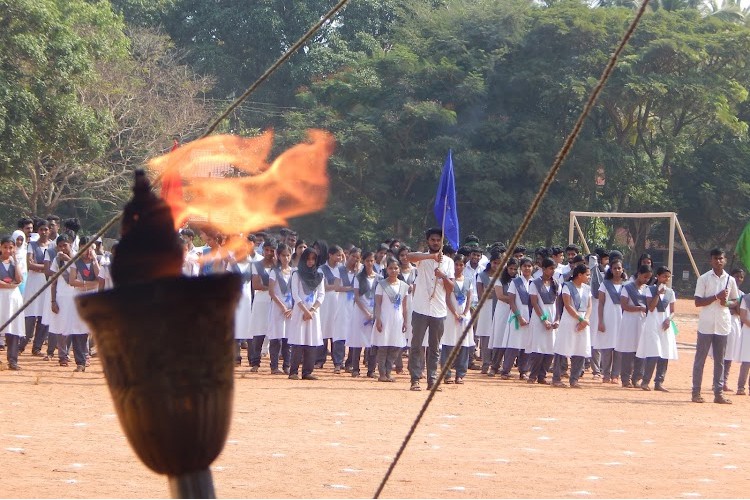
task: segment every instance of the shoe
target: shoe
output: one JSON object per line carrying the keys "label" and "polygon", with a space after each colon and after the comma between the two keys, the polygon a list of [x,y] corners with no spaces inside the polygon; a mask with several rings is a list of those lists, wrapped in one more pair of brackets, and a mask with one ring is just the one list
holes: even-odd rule
{"label": "shoe", "polygon": [[651,391],[649,385],[645,384],[641,384],[640,387],[642,390],[647,391]]}
{"label": "shoe", "polygon": [[626,382],[622,384],[623,389],[624,388],[634,388],[635,386],[630,382]]}
{"label": "shoe", "polygon": [[482,366],[484,367],[481,368],[481,374],[488,374],[489,369],[490,368]]}
{"label": "shoe", "polygon": [[550,382],[545,379],[541,380],[537,380],[537,383],[543,385],[550,385]]}
{"label": "shoe", "polygon": [[698,395],[693,395],[691,401],[694,403],[704,403],[705,401],[705,400],[702,396]]}
{"label": "shoe", "polygon": [[315,363],[314,366],[315,369],[322,369],[324,365],[323,363]]}
{"label": "shoe", "polygon": [[83,365],[77,365],[77,366],[74,370],[74,372],[85,372],[85,366]]}
{"label": "shoe", "polygon": [[410,386],[410,391],[421,391],[421,389],[420,385],[418,381],[414,382],[412,382]]}
{"label": "shoe", "polygon": [[558,382],[553,381],[551,385],[556,388],[568,388],[568,385],[560,381]]}
{"label": "shoe", "polygon": [[68,361],[59,361],[59,366],[63,367],[67,367],[68,365]]}
{"label": "shoe", "polygon": [[291,380],[299,380],[300,378],[298,374],[291,374],[287,377]]}
{"label": "shoe", "polygon": [[401,374],[403,373],[403,369],[396,369],[395,372],[397,374]]}
{"label": "shoe", "polygon": [[240,345],[241,349],[246,350],[248,349],[248,342],[246,341],[242,341]]}
{"label": "shoe", "polygon": [[471,363],[468,368],[470,370],[481,370],[481,368],[478,364],[474,363]]}
{"label": "shoe", "polygon": [[619,377],[612,377],[611,382],[612,384],[616,384],[619,383]]}
{"label": "shoe", "polygon": [[732,404],[732,401],[722,395],[716,395],[714,399],[714,403],[721,404]]}
{"label": "shoe", "polygon": [[0,345],[0,351],[5,351],[6,349],[5,345]]}
{"label": "shoe", "polygon": [[396,381],[395,378],[391,377],[387,377],[387,382],[394,382]]}
{"label": "shoe", "polygon": [[489,377],[493,377],[495,376],[497,372],[494,369],[490,368],[487,373],[487,374]]}
{"label": "shoe", "polygon": [[741,389],[738,389],[735,394],[738,395],[742,396],[746,395],[746,394],[745,390]]}
{"label": "shoe", "polygon": [[51,359],[50,355],[46,355],[43,357],[43,361],[49,361]]}
{"label": "shoe", "polygon": [[632,384],[636,387],[640,386],[641,380],[642,379],[631,379]]}
{"label": "shoe", "polygon": [[536,380],[530,378],[527,380],[527,384],[535,384],[536,382]]}
{"label": "shoe", "polygon": [[341,372],[341,371],[340,367],[335,367],[333,373],[336,374],[340,374]]}
{"label": "shoe", "polygon": [[351,374],[352,377],[355,378],[359,377],[360,376],[360,372],[358,371],[352,371]]}
{"label": "shoe", "polygon": [[90,352],[90,357],[97,357],[98,353],[98,351],[96,349],[92,348]]}
{"label": "shoe", "polygon": [[594,374],[593,377],[594,380],[601,380],[602,378],[603,377],[599,374]]}
{"label": "shoe", "polygon": [[290,371],[291,370],[287,367],[283,368],[283,373],[287,375],[289,375]]}
{"label": "shoe", "polygon": [[[431,391],[435,384],[431,382],[429,382],[427,386],[427,390],[430,391]],[[442,387],[438,386],[436,389],[436,392],[442,392]]]}
{"label": "shoe", "polygon": [[345,366],[344,371],[347,373],[351,373],[353,370],[351,366]]}
{"label": "shoe", "polygon": [[41,350],[37,349],[33,349],[32,352],[32,356],[38,357],[42,356]]}
{"label": "shoe", "polygon": [[444,381],[445,384],[454,384],[454,380],[450,378],[445,378]]}
{"label": "shoe", "polygon": [[522,373],[519,375],[519,379],[522,380],[526,380],[528,379],[528,375],[524,374],[526,373]]}
{"label": "shoe", "polygon": [[372,378],[373,379],[377,378],[377,377],[373,371],[372,373],[368,373],[367,376],[368,378]]}
{"label": "shoe", "polygon": [[271,374],[274,375],[280,375],[284,373],[283,371],[277,368],[275,368],[271,370]]}
{"label": "shoe", "polygon": [[462,377],[457,377],[455,380],[455,384],[462,385],[464,384],[464,381]]}
{"label": "shoe", "polygon": [[8,369],[14,371],[20,371],[21,369],[19,365],[14,363],[13,364],[9,364]]}
{"label": "shoe", "polygon": [[503,380],[510,380],[511,378],[511,376],[506,374],[501,374],[500,378]]}
{"label": "shoe", "polygon": [[570,388],[581,389],[584,387],[581,385],[576,381],[576,382],[570,384]]}
{"label": "shoe", "polygon": [[249,372],[253,373],[257,373],[259,371],[259,367],[255,366],[252,366],[249,371]]}
{"label": "shoe", "polygon": [[318,377],[312,374],[308,374],[310,375],[304,375],[302,376],[302,380],[318,380]]}
{"label": "shoe", "polygon": [[656,384],[653,391],[664,392],[666,393],[671,392],[665,388],[661,385],[660,384]]}
{"label": "shoe", "polygon": [[377,380],[379,381],[377,382],[389,382],[388,377],[384,376],[379,376]]}
{"label": "shoe", "polygon": [[611,383],[611,378],[604,378],[602,381],[602,383]]}

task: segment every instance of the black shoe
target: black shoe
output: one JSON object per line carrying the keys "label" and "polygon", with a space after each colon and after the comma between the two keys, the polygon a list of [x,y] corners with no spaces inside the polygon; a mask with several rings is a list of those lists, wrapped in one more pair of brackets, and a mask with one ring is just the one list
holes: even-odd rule
{"label": "black shoe", "polygon": [[[427,390],[430,392],[435,384],[433,382],[429,382],[427,386]],[[436,392],[442,392],[442,387],[440,386],[438,386],[436,390]]]}
{"label": "black shoe", "polygon": [[714,399],[714,403],[721,404],[732,404],[732,401],[722,395],[716,395]]}
{"label": "black shoe", "polygon": [[300,378],[298,374],[291,374],[287,377],[291,380],[299,380]]}
{"label": "black shoe", "polygon": [[318,377],[314,375],[310,374],[308,375],[304,375],[302,376],[302,380],[318,380]]}

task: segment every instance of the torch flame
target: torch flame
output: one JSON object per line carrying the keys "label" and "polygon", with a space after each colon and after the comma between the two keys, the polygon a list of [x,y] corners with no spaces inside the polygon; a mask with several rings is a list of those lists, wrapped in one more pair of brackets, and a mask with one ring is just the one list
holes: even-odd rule
{"label": "torch flame", "polygon": [[229,135],[216,135],[190,142],[169,153],[151,160],[148,167],[170,179],[182,179],[183,191],[172,189],[162,193],[175,214],[175,225],[178,229],[188,220],[206,223],[224,233],[250,232],[275,225],[286,225],[288,218],[320,210],[325,206],[328,193],[327,161],[333,152],[335,142],[332,135],[322,130],[309,130],[307,142],[298,144],[285,151],[270,164],[266,163],[273,143],[273,132],[266,132],[258,137],[246,138]]}

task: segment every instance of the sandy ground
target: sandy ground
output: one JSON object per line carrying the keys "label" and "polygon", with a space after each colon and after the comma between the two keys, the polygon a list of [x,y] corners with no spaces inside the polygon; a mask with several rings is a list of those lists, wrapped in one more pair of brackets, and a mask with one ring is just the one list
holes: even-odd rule
{"label": "sandy ground", "polygon": [[[734,406],[690,403],[692,349],[682,348],[679,360],[670,364],[666,384],[671,393],[647,392],[594,382],[587,373],[582,391],[555,389],[514,380],[504,381],[470,372],[464,386],[449,385],[436,398],[383,493],[385,497],[556,497],[569,498],[746,497],[750,489],[750,397],[733,396]],[[245,366],[237,370],[234,418],[227,444],[212,468],[218,497],[371,497],[427,394],[408,391],[408,377],[402,374],[394,385],[333,374],[329,362],[317,382],[297,381],[270,375],[266,362],[258,374],[248,374]],[[149,471],[136,457],[121,432],[98,361],[82,374],[26,354],[21,357],[22,372],[0,372],[2,430],[0,434],[0,497],[167,497],[166,479]],[[695,342],[696,313],[688,301],[678,304],[679,342]],[[729,385],[735,389],[738,369],[734,366]],[[705,373],[705,384],[710,384],[710,367]]]}

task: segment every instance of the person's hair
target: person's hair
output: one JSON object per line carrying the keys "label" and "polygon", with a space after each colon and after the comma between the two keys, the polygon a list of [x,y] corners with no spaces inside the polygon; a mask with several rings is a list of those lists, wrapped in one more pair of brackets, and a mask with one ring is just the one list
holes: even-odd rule
{"label": "person's hair", "polygon": [[[613,267],[615,263],[622,263],[622,260],[618,259],[615,259],[610,261],[610,263],[609,267],[605,273],[605,279],[611,280],[615,277],[612,271],[612,267]],[[627,277],[624,271],[624,269],[620,276],[623,280]]]}
{"label": "person's hair", "polygon": [[359,248],[355,246],[353,246],[349,251],[349,255],[360,253],[359,254],[363,253],[361,252],[363,251]]}
{"label": "person's hair", "polygon": [[535,256],[540,256],[543,258],[547,258],[549,254],[549,250],[545,247],[537,247],[535,250]]}
{"label": "person's hair", "polygon": [[428,229],[427,229],[425,233],[425,239],[429,239],[431,235],[438,235],[442,237],[443,233],[441,228],[433,227]]}
{"label": "person's hair", "polygon": [[645,274],[653,272],[652,267],[648,265],[640,265],[637,270],[637,275]]}
{"label": "person's hair", "polygon": [[668,267],[664,266],[661,266],[657,268],[655,273],[657,277],[658,276],[659,276],[666,273],[671,273],[671,271]]}
{"label": "person's hair", "polygon": [[340,252],[343,252],[343,249],[339,246],[335,244],[328,248],[328,254],[329,256],[334,255]]}
{"label": "person's hair", "polygon": [[404,245],[400,247],[399,248],[396,254],[398,256],[399,256],[404,252],[408,253],[411,251],[410,247]]}
{"label": "person's hair", "polygon": [[4,236],[0,237],[0,245],[7,243],[10,243],[14,245],[15,248],[15,243],[10,235],[2,235]]}
{"label": "person's hair", "polygon": [[[257,239],[255,234],[248,234],[246,238],[248,242],[256,243],[256,241]],[[208,232],[205,233],[209,234]]]}
{"label": "person's hair", "polygon": [[295,243],[295,249],[300,246],[303,245],[307,245],[306,241],[303,239],[298,239]]}
{"label": "person's hair", "polygon": [[709,253],[710,257],[720,256],[725,255],[725,251],[721,248],[716,247],[712,249],[711,249]]}
{"label": "person's hair", "polygon": [[519,267],[519,261],[515,257],[511,257],[507,262],[506,266],[503,270],[501,274],[500,280],[504,285],[510,282],[512,278],[508,272],[508,267],[512,266]]}
{"label": "person's hair", "polygon": [[28,217],[23,217],[18,220],[17,224],[17,228],[20,229],[29,224],[34,224],[34,220]]}
{"label": "person's hair", "polygon": [[585,261],[584,257],[579,254],[577,255],[571,259],[570,264],[573,264],[584,263]]}
{"label": "person's hair", "polygon": [[473,249],[465,245],[460,247],[457,251],[457,253],[467,257],[470,255],[473,250]]}
{"label": "person's hair", "polygon": [[63,223],[64,228],[72,231],[76,233],[80,232],[81,226],[81,225],[78,219],[76,218],[70,218],[65,220]]}
{"label": "person's hair", "polygon": [[276,247],[276,252],[279,254],[284,251],[288,251],[291,256],[292,250],[287,244],[283,243],[279,243]]}
{"label": "person's hair", "polygon": [[526,253],[527,249],[525,246],[521,245],[519,245],[514,249],[513,254],[523,253],[524,254]]}
{"label": "person's hair", "polygon": [[81,247],[85,246],[88,242],[89,241],[89,237],[87,236],[81,236],[79,239],[79,246]]}
{"label": "person's hair", "polygon": [[264,242],[267,238],[268,240],[268,235],[266,232],[262,231],[255,233],[256,238],[260,237],[264,239]]}
{"label": "person's hair", "polygon": [[532,264],[533,266],[533,260],[527,257],[522,257],[519,261],[519,268],[526,264]]}
{"label": "person's hair", "polygon": [[378,245],[377,252],[383,251],[387,251],[386,252],[389,250],[389,246],[387,244],[383,243],[382,243]]}
{"label": "person's hair", "polygon": [[642,253],[644,254],[641,254],[638,260],[638,266],[639,268],[641,264],[642,266],[643,261],[647,259],[651,261],[652,265],[653,263],[653,259],[651,255],[647,253]]}
{"label": "person's hair", "polygon": [[492,252],[496,250],[500,252],[501,253],[505,253],[507,250],[506,245],[501,242],[494,242],[490,247],[490,252]]}
{"label": "person's hair", "polygon": [[49,225],[47,220],[43,219],[35,219],[34,226],[34,231],[37,232],[39,228],[44,227],[48,227]]}
{"label": "person's hair", "polygon": [[609,254],[607,250],[603,248],[599,247],[598,247],[596,248],[595,248],[594,252],[599,258],[600,259],[604,257],[609,257]]}
{"label": "person's hair", "polygon": [[61,243],[70,243],[71,239],[69,235],[65,234],[60,234],[62,235],[59,235],[56,241],[56,245],[58,245]]}
{"label": "person's hair", "polygon": [[456,252],[455,250],[450,243],[445,243],[443,246],[443,254],[450,256],[454,255]]}
{"label": "person's hair", "polygon": [[388,256],[386,259],[384,267],[384,271],[390,264],[395,263],[400,269],[400,264],[398,261],[398,260],[391,256]]}
{"label": "person's hair", "polygon": [[312,247],[307,247],[300,257],[300,262],[299,260],[300,265],[308,266],[307,265],[307,259],[308,259],[310,255],[314,255],[316,259],[316,264],[315,262],[316,269],[318,265],[318,258],[319,256],[316,250]]}
{"label": "person's hair", "polygon": [[273,238],[267,238],[265,239],[263,248],[269,247],[274,248],[278,246],[278,242]]}
{"label": "person's hair", "polygon": [[375,255],[375,253],[371,251],[366,251],[362,253],[361,258],[363,264],[366,259],[372,256],[373,258]]}
{"label": "person's hair", "polygon": [[616,250],[612,250],[609,255],[610,261],[610,263],[616,260],[624,261],[624,257],[623,255],[620,251]]}
{"label": "person's hair", "polygon": [[62,219],[58,216],[53,214],[51,214],[46,217],[46,219],[49,223],[50,222],[54,221],[58,223],[58,226],[61,220]]}
{"label": "person's hair", "polygon": [[459,253],[458,253],[453,257],[453,261],[457,263],[460,263],[458,262],[465,264],[466,262],[466,257],[463,255]]}
{"label": "person's hair", "polygon": [[550,255],[559,255],[564,253],[564,249],[562,247],[558,246],[554,246],[550,248]]}
{"label": "person's hair", "polygon": [[473,242],[479,243],[480,242],[479,238],[475,235],[474,234],[470,234],[465,238],[464,243],[468,243]]}
{"label": "person's hair", "polygon": [[541,268],[556,267],[556,263],[551,259],[549,257],[545,257],[542,261],[541,264]]}
{"label": "person's hair", "polygon": [[184,228],[186,229],[182,229],[180,232],[181,235],[186,237],[192,239],[195,237],[195,234],[193,230],[188,228]]}
{"label": "person's hair", "polygon": [[730,274],[733,277],[741,275],[739,274],[743,274],[746,272],[741,268],[733,268]]}
{"label": "person's hair", "polygon": [[585,264],[581,263],[575,267],[571,273],[570,280],[571,281],[572,281],[578,276],[582,274],[585,274],[587,270],[588,272],[588,268]]}
{"label": "person's hair", "polygon": [[565,247],[565,252],[572,251],[576,251],[574,252],[579,253],[581,252],[581,248],[577,245],[573,244],[571,244]]}

